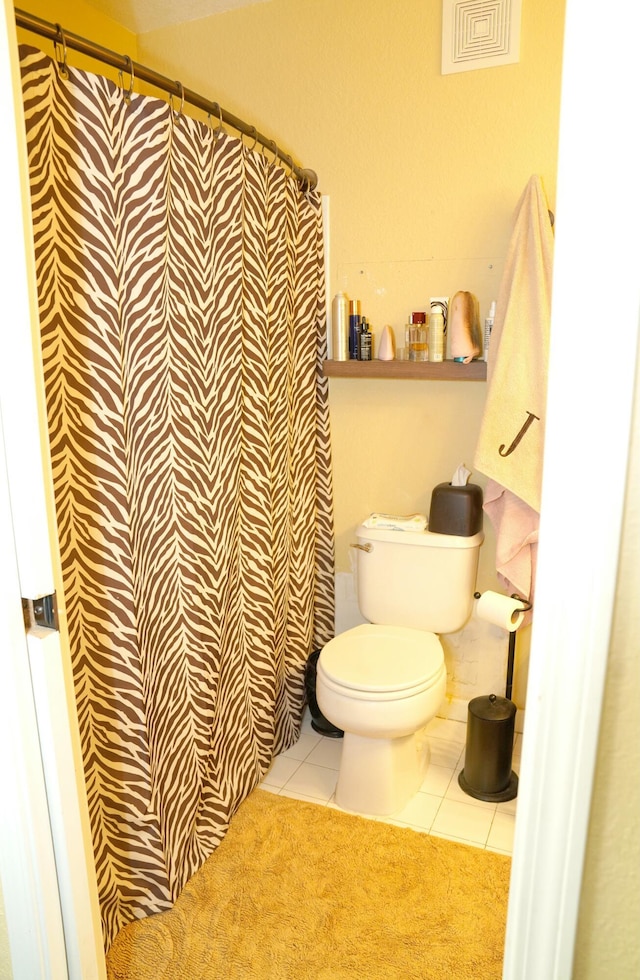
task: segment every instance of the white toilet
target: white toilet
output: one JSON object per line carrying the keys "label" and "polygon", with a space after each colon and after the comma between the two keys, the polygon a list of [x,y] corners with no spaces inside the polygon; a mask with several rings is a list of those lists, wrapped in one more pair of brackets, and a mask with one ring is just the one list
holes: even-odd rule
{"label": "white toilet", "polygon": [[484,536],[482,531],[467,537],[421,531],[388,530],[360,525],[357,530],[357,592],[360,611],[369,622],[339,634],[323,648],[317,663],[316,698],[322,714],[345,733],[335,802],[342,808],[368,814],[390,814],[400,810],[419,789],[429,763],[429,747],[424,728],[434,718],[445,697],[446,677],[443,650],[436,634],[453,632],[463,627],[472,610],[479,552]]}

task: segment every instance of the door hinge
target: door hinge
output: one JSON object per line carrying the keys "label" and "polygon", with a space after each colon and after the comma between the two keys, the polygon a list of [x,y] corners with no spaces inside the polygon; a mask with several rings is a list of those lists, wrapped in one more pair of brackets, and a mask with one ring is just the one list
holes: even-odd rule
{"label": "door hinge", "polygon": [[59,626],[55,591],[54,593],[33,599],[22,598],[23,615],[26,629],[38,627],[59,631]]}

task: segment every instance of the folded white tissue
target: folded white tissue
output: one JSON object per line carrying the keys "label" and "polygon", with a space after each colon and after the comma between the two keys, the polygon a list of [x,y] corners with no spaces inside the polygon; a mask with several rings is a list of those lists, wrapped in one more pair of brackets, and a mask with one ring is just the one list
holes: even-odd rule
{"label": "folded white tissue", "polygon": [[427,517],[421,514],[417,514],[406,516],[401,516],[379,513],[373,513],[368,518],[363,521],[363,525],[368,528],[374,528],[407,531],[423,531],[427,525]]}
{"label": "folded white tissue", "polygon": [[466,467],[464,463],[460,463],[452,477],[451,486],[465,486],[470,478],[471,472]]}

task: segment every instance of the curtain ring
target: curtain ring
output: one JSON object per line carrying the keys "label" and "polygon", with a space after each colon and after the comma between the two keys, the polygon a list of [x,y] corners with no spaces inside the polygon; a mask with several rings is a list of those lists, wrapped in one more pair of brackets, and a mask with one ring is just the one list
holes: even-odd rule
{"label": "curtain ring", "polygon": [[173,107],[173,93],[170,93],[169,98],[171,109],[173,113],[174,121],[177,121],[183,114],[184,106],[185,102],[184,87],[180,81],[176,81],[175,85],[178,85],[180,90],[181,102],[179,110],[176,112]]}
{"label": "curtain ring", "polygon": [[[224,132],[223,124],[222,111],[221,106],[217,103],[211,103],[216,108],[218,113],[219,123],[218,127],[213,131],[214,140],[217,142]],[[208,118],[209,125],[212,129],[211,122],[211,114],[209,111],[207,118]]]}
{"label": "curtain ring", "polygon": [[292,156],[287,154],[282,156],[282,160],[289,165],[289,173],[287,174],[287,178],[292,177],[294,172],[294,166]]}
{"label": "curtain ring", "polygon": [[[250,126],[248,135],[253,135],[254,141],[251,147],[246,147],[248,152],[253,151],[258,142],[257,137],[257,130],[255,126]],[[244,145],[244,132],[242,135],[242,141]]]}
{"label": "curtain ring", "polygon": [[[67,48],[65,36],[62,26],[58,23],[55,24],[58,36],[54,41],[54,54],[57,63],[59,76],[64,79],[69,79],[69,73],[67,63]],[[58,48],[61,43],[62,47],[62,61],[60,58]]]}
{"label": "curtain ring", "polygon": [[279,157],[279,153],[278,149],[277,144],[274,140],[269,140],[269,147],[271,148],[274,155],[273,166],[276,166]]}
{"label": "curtain ring", "polygon": [[[271,167],[275,165],[277,160],[278,150],[277,145],[274,140],[270,140],[265,143],[261,144],[260,153],[267,165]],[[269,161],[266,150],[269,149],[273,152],[274,156],[273,160]]]}
{"label": "curtain ring", "polygon": [[130,83],[127,92],[124,88],[124,79],[123,74],[124,70],[120,68],[118,75],[126,104],[129,105],[132,98],[134,82],[134,72],[132,60],[129,55],[123,55],[127,63],[127,70],[130,75]]}

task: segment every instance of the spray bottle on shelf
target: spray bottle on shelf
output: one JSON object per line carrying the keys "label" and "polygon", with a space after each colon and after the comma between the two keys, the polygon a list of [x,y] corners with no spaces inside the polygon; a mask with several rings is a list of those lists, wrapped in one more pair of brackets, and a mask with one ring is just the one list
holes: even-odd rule
{"label": "spray bottle on shelf", "polygon": [[413,361],[426,361],[428,358],[428,330],[426,322],[426,313],[421,311],[411,313],[410,346],[409,359]]}
{"label": "spray bottle on shelf", "polygon": [[490,338],[494,323],[496,305],[496,301],[492,301],[490,307],[488,315],[485,319],[484,324],[484,347],[483,356],[485,363],[488,359],[488,355]]}
{"label": "spray bottle on shelf", "polygon": [[359,336],[361,328],[361,307],[360,300],[350,300],[349,309],[349,359],[358,360],[359,340]]}
{"label": "spray bottle on shelf", "polygon": [[358,337],[358,360],[363,361],[370,361],[372,358],[372,335],[369,324],[365,317],[362,317],[360,331]]}
{"label": "spray bottle on shelf", "polygon": [[348,300],[347,295],[343,292],[338,292],[333,299],[332,308],[332,359],[338,361],[345,361],[349,359],[349,334],[348,311]]}

